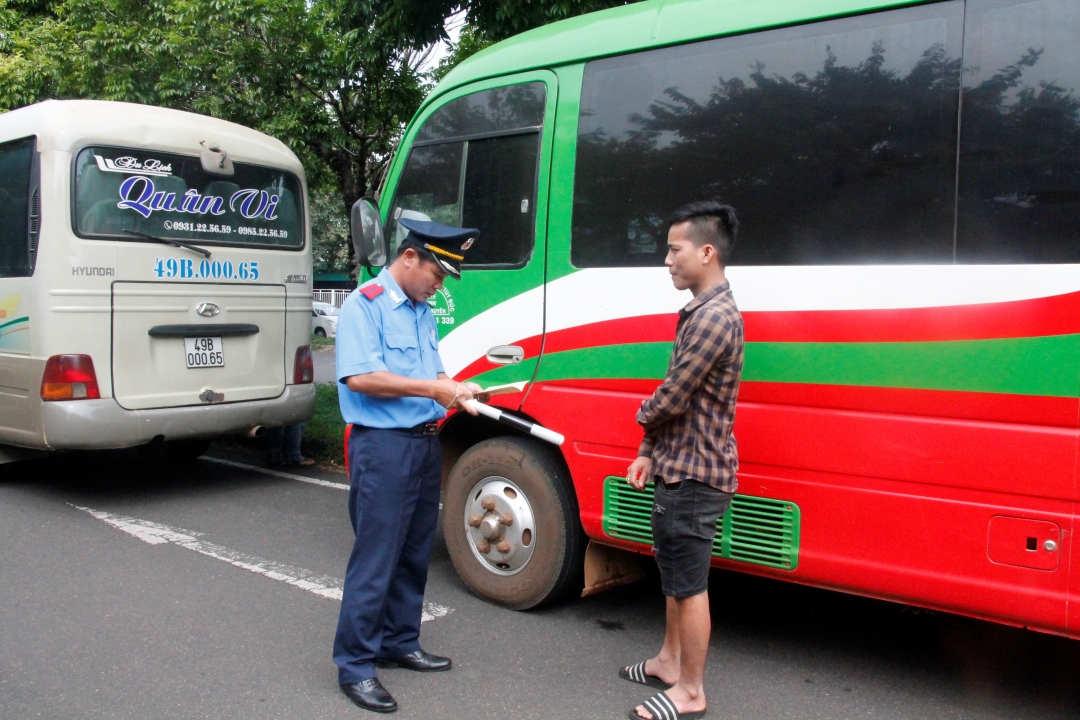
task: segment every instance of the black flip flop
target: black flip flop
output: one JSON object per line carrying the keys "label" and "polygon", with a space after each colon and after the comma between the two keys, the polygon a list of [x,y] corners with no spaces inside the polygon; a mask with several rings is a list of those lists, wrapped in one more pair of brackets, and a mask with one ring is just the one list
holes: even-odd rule
{"label": "black flip flop", "polygon": [[645,660],[635,665],[624,667],[619,670],[619,677],[628,681],[664,690],[670,689],[673,686],[665,682],[656,676],[650,675],[645,672]]}
{"label": "black flip flop", "polygon": [[[664,693],[659,693],[640,704],[652,715],[653,720],[696,720],[705,717],[707,710],[679,713],[673,701]],[[637,712],[636,707],[629,711],[628,716],[629,720],[644,720]]]}

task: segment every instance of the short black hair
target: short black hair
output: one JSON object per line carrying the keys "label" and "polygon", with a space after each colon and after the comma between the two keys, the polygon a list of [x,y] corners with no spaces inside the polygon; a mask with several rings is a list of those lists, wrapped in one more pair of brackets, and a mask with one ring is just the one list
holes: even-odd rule
{"label": "short black hair", "polygon": [[422,263],[435,263],[442,271],[442,266],[438,262],[432,252],[412,242],[403,242],[398,246],[395,258],[401,257],[404,253],[406,249],[411,248],[417,253]]}
{"label": "short black hair", "polygon": [[690,235],[696,246],[707,244],[712,245],[717,251],[723,264],[726,264],[734,248],[737,238],[739,223],[734,208],[718,200],[706,200],[685,204],[675,210],[668,218],[668,227],[690,221],[693,230]]}

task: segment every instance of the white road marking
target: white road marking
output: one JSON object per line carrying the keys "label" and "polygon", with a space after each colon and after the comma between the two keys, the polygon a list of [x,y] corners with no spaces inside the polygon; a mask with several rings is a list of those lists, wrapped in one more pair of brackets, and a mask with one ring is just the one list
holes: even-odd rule
{"label": "white road marking", "polygon": [[211,457],[201,457],[200,459],[206,461],[265,474],[336,489],[348,491],[350,488],[348,484],[336,483],[320,479],[273,470],[257,466]]}
{"label": "white road marking", "polygon": [[421,622],[427,622],[450,614],[453,610],[449,607],[433,603],[425,603],[424,606]]}
{"label": "white road marking", "polygon": [[[236,551],[198,538],[205,534],[145,520],[110,513],[80,506],[72,506],[98,519],[149,544],[173,544],[222,561],[229,564],[310,592],[322,598],[340,601],[343,593],[343,580],[334,577],[321,575],[301,568]],[[450,614],[453,610],[445,606],[430,602],[424,604],[421,622],[428,622]]]}

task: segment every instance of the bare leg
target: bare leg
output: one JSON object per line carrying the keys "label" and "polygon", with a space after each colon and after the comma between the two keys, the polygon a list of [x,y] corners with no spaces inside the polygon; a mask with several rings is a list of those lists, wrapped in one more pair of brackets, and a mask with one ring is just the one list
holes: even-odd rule
{"label": "bare leg", "polygon": [[[680,713],[698,711],[706,708],[706,700],[703,687],[703,675],[711,628],[711,622],[707,591],[695,596],[680,599],[668,598],[668,627],[661,655],[656,658],[658,670],[663,668],[661,658],[669,647],[669,639],[672,634],[671,618],[676,617],[677,647],[680,670],[677,683],[665,692]],[[639,717],[651,720],[652,714],[641,705],[636,708]]]}
{"label": "bare leg", "polygon": [[669,596],[666,600],[666,627],[664,643],[658,655],[647,660],[644,668],[646,673],[658,677],[666,683],[673,685],[680,679],[680,640],[679,611],[677,601]]}

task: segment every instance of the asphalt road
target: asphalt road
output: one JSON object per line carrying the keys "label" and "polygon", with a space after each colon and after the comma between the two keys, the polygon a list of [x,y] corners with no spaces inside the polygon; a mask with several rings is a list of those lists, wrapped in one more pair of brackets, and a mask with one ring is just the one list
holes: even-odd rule
{"label": "asphalt road", "polygon": [[335,346],[319,346],[313,348],[314,381],[317,383],[332,383],[336,382],[336,365]]}
{"label": "asphalt road", "polygon": [[[340,696],[330,652],[338,609],[332,587],[343,575],[352,540],[343,490],[202,460],[185,468],[149,468],[124,455],[50,461],[0,468],[0,718],[374,718]],[[754,719],[937,718],[1075,718],[1080,712],[1080,642],[732,573],[714,572],[710,585],[714,623],[706,682],[710,718]],[[473,598],[457,578],[440,540],[436,544],[427,596],[432,619],[423,625],[424,648],[454,657],[453,671],[426,676],[402,670],[381,671],[383,682],[401,702],[400,718],[614,719],[648,695],[645,689],[616,678],[616,669],[654,653],[663,631],[663,601],[655,575],[636,585],[536,612],[518,614]],[[314,472],[304,474],[334,484],[344,477]]]}

